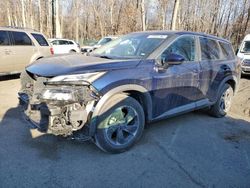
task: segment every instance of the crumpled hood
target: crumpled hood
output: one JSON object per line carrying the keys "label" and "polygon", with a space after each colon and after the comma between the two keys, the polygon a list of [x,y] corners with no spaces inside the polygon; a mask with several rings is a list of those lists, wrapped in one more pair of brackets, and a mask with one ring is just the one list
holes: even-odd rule
{"label": "crumpled hood", "polygon": [[115,60],[96,57],[90,56],[85,56],[80,54],[74,55],[69,54],[71,55],[66,55],[54,56],[47,58],[43,58],[36,61],[32,64],[26,67],[26,70],[31,73],[39,76],[46,77],[52,77],[61,75],[76,74],[90,72],[105,71],[117,69],[127,69],[136,67],[139,64],[140,60]]}

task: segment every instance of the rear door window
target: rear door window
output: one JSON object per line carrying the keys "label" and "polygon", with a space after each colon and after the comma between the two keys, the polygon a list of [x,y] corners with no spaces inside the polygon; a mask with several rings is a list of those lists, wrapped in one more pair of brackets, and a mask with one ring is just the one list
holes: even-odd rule
{"label": "rear door window", "polygon": [[36,40],[39,44],[41,46],[49,46],[48,42],[46,40],[43,35],[34,33],[31,33],[31,34]]}
{"label": "rear door window", "polygon": [[13,37],[14,43],[16,45],[20,45],[29,46],[33,45],[31,40],[27,34],[23,32],[19,32],[13,31],[11,32]]}
{"label": "rear door window", "polygon": [[219,60],[220,58],[220,49],[216,41],[214,40],[202,37],[200,37],[201,54],[201,59],[204,60]]}
{"label": "rear door window", "polygon": [[172,53],[180,55],[184,57],[185,61],[195,61],[195,37],[191,36],[183,36],[185,37],[181,37],[174,42],[163,52],[162,56],[165,57],[166,57]]}
{"label": "rear door window", "polygon": [[6,31],[0,31],[0,46],[5,46],[10,45],[10,40],[9,39],[8,32]]}
{"label": "rear door window", "polygon": [[55,40],[51,42],[53,45],[59,45],[59,41],[57,40]]}

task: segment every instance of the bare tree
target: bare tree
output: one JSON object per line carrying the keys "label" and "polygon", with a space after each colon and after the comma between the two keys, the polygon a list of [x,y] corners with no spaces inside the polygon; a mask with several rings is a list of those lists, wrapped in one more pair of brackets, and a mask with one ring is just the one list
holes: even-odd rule
{"label": "bare tree", "polygon": [[8,25],[15,26],[30,27],[39,30],[49,37],[62,37],[74,39],[79,42],[85,39],[97,39],[106,35],[121,35],[130,32],[151,29],[171,29],[188,30],[208,33],[224,37],[230,39],[235,46],[238,46],[244,35],[250,32],[250,0],[192,0],[177,0],[173,1],[167,0],[1,0],[0,3],[1,8],[0,13],[5,16],[0,17],[0,26]]}
{"label": "bare tree", "polygon": [[142,30],[145,31],[146,29],[146,20],[145,5],[145,1],[143,0],[141,0],[141,4],[140,2],[141,6],[141,20]]}
{"label": "bare tree", "polygon": [[56,12],[55,10],[56,24],[56,36],[57,38],[61,38],[62,36],[61,30],[60,19],[59,4],[59,0],[55,0],[55,8]]}
{"label": "bare tree", "polygon": [[22,19],[23,27],[26,27],[26,22],[25,9],[25,0],[21,0],[22,8]]}
{"label": "bare tree", "polygon": [[173,13],[172,17],[171,28],[172,30],[176,30],[176,26],[177,18],[178,14],[177,16],[179,9],[179,0],[175,0]]}

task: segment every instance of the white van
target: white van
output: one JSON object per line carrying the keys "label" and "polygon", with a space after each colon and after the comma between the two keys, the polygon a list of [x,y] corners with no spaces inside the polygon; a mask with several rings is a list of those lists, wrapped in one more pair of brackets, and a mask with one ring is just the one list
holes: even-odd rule
{"label": "white van", "polygon": [[241,66],[242,70],[242,74],[250,74],[250,34],[249,34],[247,35],[246,35],[242,43],[241,44],[239,49],[237,55],[241,60],[242,62]]}

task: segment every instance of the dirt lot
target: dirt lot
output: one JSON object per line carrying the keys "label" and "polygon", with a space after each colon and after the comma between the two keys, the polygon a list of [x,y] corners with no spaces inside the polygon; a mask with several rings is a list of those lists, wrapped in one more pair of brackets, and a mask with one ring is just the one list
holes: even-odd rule
{"label": "dirt lot", "polygon": [[48,135],[32,138],[32,130],[22,118],[20,110],[17,106],[17,92],[19,88],[19,79],[0,81],[0,187],[112,187],[227,187],[249,187],[250,183],[250,116],[249,112],[250,104],[250,78],[242,78],[239,93],[235,96],[232,110],[226,118],[217,119],[209,116],[203,112],[194,112],[149,125],[139,143],[128,152],[116,155],[105,154],[90,142],[80,143]]}

